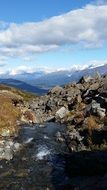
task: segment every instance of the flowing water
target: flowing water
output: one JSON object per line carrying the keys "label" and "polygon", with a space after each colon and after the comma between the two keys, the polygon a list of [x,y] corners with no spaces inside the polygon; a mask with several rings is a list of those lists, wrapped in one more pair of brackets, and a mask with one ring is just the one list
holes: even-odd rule
{"label": "flowing water", "polygon": [[64,155],[66,152],[66,146],[64,143],[60,143],[56,141],[56,133],[59,131],[64,132],[65,128],[63,125],[61,125],[53,123],[49,123],[44,125],[44,127],[36,125],[32,127],[28,125],[29,126],[23,126],[22,129],[19,140],[17,139],[20,143],[24,145],[23,149],[10,161],[1,160],[0,165],[0,190],[61,190],[70,189],[68,183],[69,185],[69,179],[65,171],[65,164]]}

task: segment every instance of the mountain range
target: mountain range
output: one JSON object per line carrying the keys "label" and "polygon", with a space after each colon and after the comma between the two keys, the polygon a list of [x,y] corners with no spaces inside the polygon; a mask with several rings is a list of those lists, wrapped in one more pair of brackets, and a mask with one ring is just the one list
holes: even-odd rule
{"label": "mountain range", "polygon": [[107,62],[106,64],[96,65],[91,65],[84,67],[74,67],[69,70],[60,70],[48,73],[47,73],[43,71],[32,72],[34,73],[23,72],[19,74],[13,75],[12,74],[0,75],[0,83],[7,84],[21,89],[26,91],[36,93],[40,95],[42,95],[46,93],[49,89],[57,85],[63,86],[64,85],[71,82],[75,81],[77,82],[82,76],[89,75],[93,76],[94,75],[98,72],[102,75],[106,74],[107,72]]}

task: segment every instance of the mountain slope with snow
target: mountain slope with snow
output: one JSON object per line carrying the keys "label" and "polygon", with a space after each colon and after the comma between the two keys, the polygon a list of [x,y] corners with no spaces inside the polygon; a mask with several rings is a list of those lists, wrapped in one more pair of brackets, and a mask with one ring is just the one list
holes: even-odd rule
{"label": "mountain slope with snow", "polygon": [[[64,69],[53,71],[47,73],[42,70],[43,71],[38,71],[31,73],[23,72],[19,74],[13,75],[9,73],[5,75],[5,74],[0,76],[2,83],[4,78],[5,79],[7,79],[3,81],[5,82],[3,83],[13,85],[24,90],[26,90],[32,92],[36,92],[40,94],[41,94],[41,92],[45,93],[47,90],[48,89],[54,87],[52,86],[60,85],[62,86],[68,83],[75,81],[77,82],[82,76],[89,75],[94,75],[98,72],[103,75],[107,73],[107,63],[105,62],[101,64],[95,63],[88,65],[79,66],[77,65],[71,68],[69,71]],[[16,81],[21,81],[17,83]],[[10,79],[11,77],[11,81]]]}

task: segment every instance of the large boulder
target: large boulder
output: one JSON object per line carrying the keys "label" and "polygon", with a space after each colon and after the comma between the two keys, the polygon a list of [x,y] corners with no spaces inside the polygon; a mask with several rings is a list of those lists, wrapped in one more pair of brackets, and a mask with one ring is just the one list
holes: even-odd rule
{"label": "large boulder", "polygon": [[60,118],[61,119],[62,119],[68,115],[69,113],[68,109],[64,107],[61,107],[56,113],[56,117]]}

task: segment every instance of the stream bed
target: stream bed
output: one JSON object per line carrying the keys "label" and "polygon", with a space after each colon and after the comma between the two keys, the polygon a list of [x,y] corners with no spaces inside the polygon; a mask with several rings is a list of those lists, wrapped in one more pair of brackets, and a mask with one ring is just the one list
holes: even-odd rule
{"label": "stream bed", "polygon": [[24,146],[21,151],[17,153],[11,161],[7,161],[3,160],[0,163],[0,189],[3,190],[52,190],[57,189],[55,190],[65,189],[65,187],[69,183],[69,179],[65,172],[65,162],[63,156],[66,152],[66,147],[65,143],[61,143],[56,141],[56,133],[59,131],[64,132],[65,126],[53,123],[49,123],[44,126],[35,125],[32,127],[28,125],[23,126],[21,131],[20,136],[17,140],[19,143],[24,144]]}
{"label": "stream bed", "polygon": [[[0,161],[0,190],[107,190],[107,174],[106,170],[107,166],[107,153],[98,153],[91,156],[91,152],[81,153],[78,152],[71,156],[72,155],[67,152],[67,148],[65,142],[58,142],[56,139],[56,134],[59,132],[63,133],[67,128],[63,125],[53,123],[49,123],[42,125],[36,125],[32,126],[28,125],[23,126],[20,134],[18,138],[17,137],[15,141],[23,145],[21,150],[14,156],[12,160],[9,161],[3,160]],[[92,173],[91,175],[87,175],[90,171],[94,171],[94,165],[91,164],[90,159],[93,160],[94,156],[96,160],[94,163],[99,164],[101,159],[101,164],[100,170],[105,172],[97,175]],[[83,168],[85,168],[85,175],[82,175],[83,171]],[[76,173],[75,177],[74,175],[69,175],[69,170],[71,174]],[[87,163],[84,166],[84,161]],[[69,168],[72,164],[72,169]],[[71,170],[74,169],[74,171]],[[104,170],[105,167],[105,171]]]}

